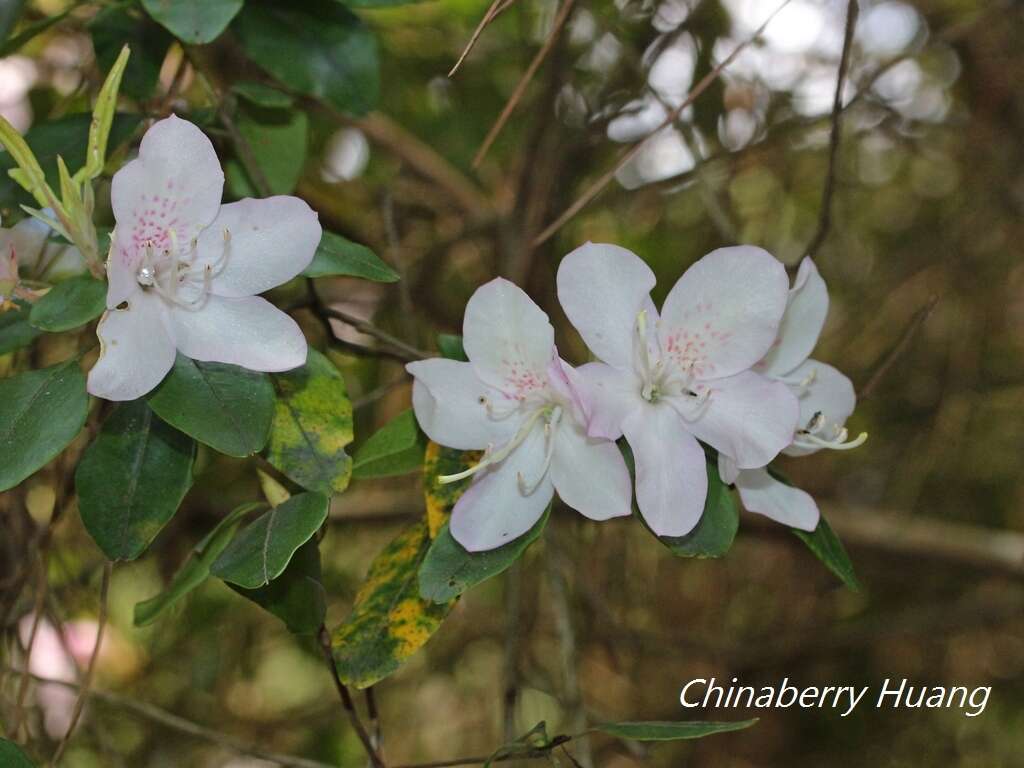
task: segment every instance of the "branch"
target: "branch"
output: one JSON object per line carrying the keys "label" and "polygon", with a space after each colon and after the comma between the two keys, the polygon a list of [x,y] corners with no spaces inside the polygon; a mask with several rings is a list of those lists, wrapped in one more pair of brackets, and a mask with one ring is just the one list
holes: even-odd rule
{"label": "branch", "polygon": [[832,201],[834,192],[837,163],[841,138],[841,118],[843,111],[843,91],[848,69],[856,23],[859,13],[859,5],[857,0],[848,0],[843,46],[839,64],[831,118],[830,142],[828,164],[822,196],[818,229],[805,251],[807,257],[813,257],[827,236],[831,225]]}
{"label": "branch", "polygon": [[323,307],[321,312],[328,317],[340,320],[362,332],[372,336],[395,350],[397,356],[408,362],[416,361],[434,356],[429,352],[417,348],[378,328],[371,323],[341,310],[330,307]]}
{"label": "branch", "polygon": [[513,4],[516,0],[493,0],[483,17],[475,29],[470,39],[455,64],[447,75],[449,78],[453,77],[475,45],[478,39],[486,27],[502,13]]}
{"label": "branch", "polygon": [[927,320],[938,302],[938,296],[931,296],[924,306],[917,310],[898,342],[876,367],[874,372],[858,394],[858,400],[862,402],[871,397],[881,382],[899,358],[903,356],[914,338]]}

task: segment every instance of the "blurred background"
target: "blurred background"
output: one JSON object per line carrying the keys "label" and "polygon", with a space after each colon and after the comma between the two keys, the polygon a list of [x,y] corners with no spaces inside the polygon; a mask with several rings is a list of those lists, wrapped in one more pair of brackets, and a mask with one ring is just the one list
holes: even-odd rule
{"label": "blurred background", "polygon": [[[790,479],[813,494],[849,550],[864,589],[847,590],[786,530],[744,512],[736,544],[724,560],[678,560],[631,519],[596,525],[562,510],[516,569],[468,592],[427,647],[375,690],[388,765],[485,754],[544,719],[552,735],[604,720],[736,719],[748,712],[682,710],[678,690],[693,677],[739,678],[746,684],[879,685],[887,678],[994,688],[985,714],[971,719],[955,710],[877,710],[866,702],[845,720],[834,710],[766,711],[748,731],[640,749],[603,737],[571,745],[580,764],[616,768],[639,766],[1016,766],[1024,746],[1024,4],[962,0],[860,0],[844,91],[841,140],[830,168],[831,114],[848,7],[846,0],[794,0],[674,123],[659,129],[695,84],[755,31],[777,4],[758,0],[625,0],[579,3],[479,168],[470,163],[530,61],[552,32],[559,6],[549,0],[519,0],[489,25],[457,74],[446,76],[488,5],[478,0],[439,1],[358,12],[378,35],[382,66],[380,107],[359,119],[298,101],[272,151],[327,227],[372,247],[404,276],[396,286],[338,279],[321,288],[326,300],[421,348],[435,349],[437,332],[459,332],[464,303],[477,286],[499,273],[520,282],[553,318],[564,358],[580,364],[587,354],[556,306],[553,277],[561,256],[586,240],[615,242],[636,251],[659,273],[658,301],[689,264],[717,246],[743,242],[765,247],[793,268],[820,234],[815,258],[832,296],[830,317],[815,356],[849,373],[862,397],[850,429],[871,433],[864,448],[780,462]],[[260,768],[276,765],[168,725],[152,706],[264,750],[342,766],[365,765],[315,646],[213,579],[152,628],[132,628],[132,605],[159,592],[196,542],[235,505],[260,494],[253,464],[200,453],[196,487],[146,557],[114,568],[107,629],[91,700],[64,766]],[[126,102],[147,118],[175,111],[201,123],[213,112],[206,83],[263,76],[238,54],[232,30],[191,57],[133,3],[32,1],[21,26],[72,11],[28,44],[0,59],[0,113],[20,129],[86,108],[103,74],[96,57],[128,40],[151,69],[152,88]],[[72,513],[55,529],[46,594],[1,601],[6,665],[15,663],[37,607],[44,611],[30,669],[41,677],[75,680],[93,645],[102,557]],[[336,499],[322,549],[331,627],[345,618],[371,559],[423,506],[420,478],[358,482]],[[409,384],[400,362],[372,355],[336,353],[356,408],[356,445],[409,404]],[[13,542],[47,521],[58,491],[54,468],[5,496],[0,558],[25,557]],[[71,716],[74,692],[58,685],[32,685],[24,701],[38,754],[50,754]],[[539,246],[533,239],[636,141],[651,136],[596,200]],[[229,195],[248,194],[244,172],[214,127],[228,169]],[[5,665],[0,688],[9,707],[20,682]],[[338,323],[341,340],[373,347],[375,340]],[[300,312],[310,338],[323,347],[325,329]],[[823,190],[832,176],[831,221],[823,219]],[[16,211],[10,186],[1,188],[3,216]],[[98,14],[123,15],[122,26],[95,24]]]}

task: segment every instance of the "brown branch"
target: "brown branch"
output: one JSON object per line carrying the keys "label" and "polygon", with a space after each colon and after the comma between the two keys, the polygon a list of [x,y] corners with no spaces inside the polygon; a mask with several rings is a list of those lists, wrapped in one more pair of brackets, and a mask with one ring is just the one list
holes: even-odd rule
{"label": "brown branch", "polygon": [[99,611],[95,643],[88,664],[84,678],[79,688],[78,695],[67,731],[58,745],[52,760],[52,766],[57,767],[76,728],[89,695],[89,691],[94,677],[96,663],[100,652],[103,636],[107,621],[109,589],[112,571],[112,563],[108,560],[104,565],[100,594]]}
{"label": "brown branch", "polygon": [[832,208],[841,136],[841,117],[843,113],[843,92],[853,43],[854,31],[859,13],[859,5],[857,0],[848,0],[843,46],[839,64],[832,111],[828,162],[820,207],[818,228],[805,252],[806,256],[813,257],[827,236],[831,225]]}
{"label": "brown branch", "polygon": [[858,400],[862,402],[871,397],[883,379],[888,373],[900,357],[904,355],[916,335],[920,330],[931,314],[938,302],[938,296],[931,296],[923,307],[917,310],[897,343],[875,368],[874,372],[858,394]]}
{"label": "brown branch", "polygon": [[660,126],[621,154],[613,167],[588,187],[583,194],[534,239],[532,245],[536,247],[548,240],[566,223],[600,194],[615,177],[619,170],[634,158],[650,138],[675,122],[683,111],[689,106],[711,85],[742,51],[761,35],[767,26],[783,8],[789,4],[790,0],[784,0],[750,37],[739,45],[719,64],[699,81],[686,97],[666,118]]}
{"label": "brown branch", "polygon": [[321,311],[328,317],[340,320],[361,332],[374,337],[392,349],[397,357],[408,362],[415,361],[435,356],[428,352],[417,348],[378,328],[371,323],[341,310],[325,306]]}
{"label": "brown branch", "polygon": [[488,133],[472,162],[474,168],[478,167],[501,131],[524,94],[527,87],[538,69],[554,46],[572,10],[575,0],[564,0],[555,19],[550,33],[542,46],[536,54],[510,96],[504,108]]}
{"label": "brown branch", "polygon": [[478,39],[486,27],[515,2],[515,0],[493,0],[493,1],[478,24],[469,40],[458,59],[447,75],[449,78],[453,77],[475,45]]}

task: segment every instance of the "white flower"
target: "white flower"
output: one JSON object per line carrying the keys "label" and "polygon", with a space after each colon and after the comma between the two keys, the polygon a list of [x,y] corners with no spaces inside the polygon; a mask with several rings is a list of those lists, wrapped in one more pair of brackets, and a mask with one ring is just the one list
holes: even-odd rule
{"label": "white flower", "polygon": [[[843,450],[858,447],[868,438],[864,432],[851,442],[844,424],[855,408],[856,398],[852,384],[846,376],[831,366],[809,358],[818,340],[827,315],[829,300],[826,286],[812,260],[806,257],[802,262],[788,298],[787,308],[771,351],[753,368],[764,375],[788,385],[798,398],[800,409],[798,427],[791,444],[782,452],[791,456],[804,456],[825,448]],[[767,468],[739,469],[727,456],[720,456],[718,467],[724,481],[736,484],[745,508],[792,527],[812,531],[817,527],[820,515],[817,505],[808,493],[774,479]]]}
{"label": "white flower", "polygon": [[461,450],[486,450],[481,462],[466,472],[443,479],[450,482],[472,475],[474,479],[454,508],[449,529],[456,540],[470,552],[494,549],[526,533],[540,518],[556,490],[564,502],[595,521],[631,514],[630,477],[622,456],[613,441],[589,438],[585,431],[585,404],[579,400],[574,370],[558,358],[553,330],[546,314],[517,286],[499,277],[478,289],[466,306],[463,343],[469,363],[436,358],[407,365],[414,377],[413,404],[420,425],[433,442]]}
{"label": "white flower", "polygon": [[115,173],[111,196],[116,225],[107,266],[109,282],[106,312],[98,327],[102,353],[88,380],[89,393],[111,400],[133,400],[151,391],[172,367],[177,351],[196,360],[229,363],[260,371],[284,371],[304,365],[308,346],[296,322],[258,295],[297,276],[312,260],[322,232],[316,215],[303,200],[287,195],[220,205],[224,176],[211,142],[195,125],[173,116],[153,124],[142,140],[138,157]]}
{"label": "white flower", "polygon": [[589,435],[616,439],[624,434],[635,456],[638,506],[648,525],[659,536],[681,536],[690,532],[701,518],[707,493],[706,456],[698,438],[734,460],[739,467],[763,467],[791,442],[798,416],[797,400],[787,387],[749,370],[771,347],[785,309],[788,283],[783,265],[765,251],[749,246],[718,249],[692,265],[669,292],[660,317],[649,296],[656,276],[644,262],[628,250],[616,246],[588,243],[569,254],[560,265],[557,278],[559,298],[566,314],[600,362],[586,364],[578,370],[589,405]]}
{"label": "white flower", "polygon": [[[84,273],[86,269],[85,261],[78,249],[72,245],[49,241],[52,231],[45,223],[31,217],[20,221],[10,229],[0,229],[0,252],[7,261],[13,256],[25,276],[35,281],[56,282]],[[49,216],[53,216],[53,210],[43,209],[43,213]]]}

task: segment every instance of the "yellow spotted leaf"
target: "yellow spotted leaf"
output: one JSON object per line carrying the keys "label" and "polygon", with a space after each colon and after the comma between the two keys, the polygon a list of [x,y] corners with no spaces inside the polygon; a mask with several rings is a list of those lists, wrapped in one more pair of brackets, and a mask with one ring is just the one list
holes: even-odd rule
{"label": "yellow spotted leaf", "polygon": [[438,481],[439,476],[454,474],[464,471],[480,460],[482,453],[478,451],[461,451],[441,446],[431,441],[427,446],[424,459],[424,488],[426,504],[426,515],[430,538],[434,539],[448,521],[456,502],[470,483],[469,479],[447,484],[443,484]]}

